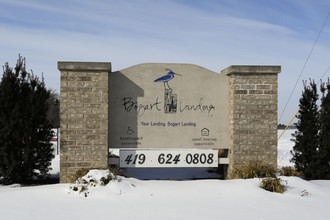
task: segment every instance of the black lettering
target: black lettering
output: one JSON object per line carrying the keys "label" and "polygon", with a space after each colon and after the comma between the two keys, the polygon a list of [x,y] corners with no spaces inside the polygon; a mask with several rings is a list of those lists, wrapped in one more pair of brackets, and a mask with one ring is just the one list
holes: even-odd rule
{"label": "black lettering", "polygon": [[133,102],[131,97],[125,97],[121,100],[123,101],[124,110],[128,112],[132,110],[133,106],[136,110],[137,106],[137,102]]}
{"label": "black lettering", "polygon": [[204,105],[203,102],[203,98],[200,98],[199,103],[196,105],[186,105],[182,104],[182,100],[180,103],[180,112],[189,111],[197,111],[204,112],[204,111],[208,112],[208,116],[211,117],[213,116],[215,110],[215,106],[213,105]]}
{"label": "black lettering", "polygon": [[125,97],[121,100],[123,101],[123,106],[125,111],[129,112],[133,109],[137,111],[138,116],[142,116],[145,112],[146,110],[151,111],[154,109],[158,110],[156,111],[161,111],[160,104],[162,103],[158,100],[160,99],[157,97],[155,102],[150,104],[139,104],[138,106],[138,103],[133,101],[131,97]]}

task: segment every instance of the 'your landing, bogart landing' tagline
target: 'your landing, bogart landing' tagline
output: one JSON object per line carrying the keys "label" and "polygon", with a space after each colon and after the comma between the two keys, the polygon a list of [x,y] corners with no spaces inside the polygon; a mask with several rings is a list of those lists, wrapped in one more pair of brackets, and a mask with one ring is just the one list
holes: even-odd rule
{"label": "'your landing, bogart landing' tagline", "polygon": [[146,122],[142,121],[141,124],[142,126],[146,126],[163,127],[167,127],[165,126],[170,127],[196,127],[197,123],[193,122],[172,122],[168,121],[167,123],[165,122]]}

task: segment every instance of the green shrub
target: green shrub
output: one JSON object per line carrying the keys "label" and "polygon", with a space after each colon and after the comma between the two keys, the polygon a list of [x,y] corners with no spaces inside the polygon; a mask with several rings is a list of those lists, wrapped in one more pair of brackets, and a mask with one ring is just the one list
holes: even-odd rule
{"label": "green shrub", "polygon": [[296,168],[294,168],[287,166],[289,167],[282,167],[279,171],[281,176],[302,176],[302,175],[299,171],[298,172]]}
{"label": "green shrub", "polygon": [[283,181],[279,178],[275,177],[276,178],[268,177],[261,181],[261,188],[262,188],[268,191],[272,192],[283,193],[284,191],[284,187],[281,182]]}
{"label": "green shrub", "polygon": [[259,162],[252,162],[254,163],[250,163],[246,166],[242,168],[234,168],[232,177],[235,178],[240,178],[244,179],[253,178],[275,177],[276,177],[276,171],[273,166],[266,164],[262,164]]}

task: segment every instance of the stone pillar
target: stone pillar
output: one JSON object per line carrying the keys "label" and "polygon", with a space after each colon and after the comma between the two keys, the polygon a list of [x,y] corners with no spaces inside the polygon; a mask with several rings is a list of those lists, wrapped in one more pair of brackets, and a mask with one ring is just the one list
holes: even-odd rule
{"label": "stone pillar", "polygon": [[61,72],[60,110],[61,130],[60,174],[60,182],[63,183],[71,182],[73,174],[80,168],[104,168],[108,166],[108,76],[111,71],[111,63],[71,62],[58,62],[58,68]]}
{"label": "stone pillar", "polygon": [[277,166],[277,116],[278,94],[278,74],[281,70],[281,66],[230,66],[222,71],[222,74],[226,74],[229,78],[230,92],[230,139],[229,162],[228,174],[231,175],[233,168],[240,168],[246,165],[250,162],[259,162],[272,165],[276,170]]}

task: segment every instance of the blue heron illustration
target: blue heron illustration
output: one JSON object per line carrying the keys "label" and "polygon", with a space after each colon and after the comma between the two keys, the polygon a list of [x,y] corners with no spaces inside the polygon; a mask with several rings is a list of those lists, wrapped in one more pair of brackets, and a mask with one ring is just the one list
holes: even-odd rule
{"label": "blue heron illustration", "polygon": [[165,75],[155,80],[154,82],[164,82],[164,87],[166,90],[166,86],[167,84],[168,89],[172,90],[169,85],[168,82],[169,81],[173,79],[175,75],[177,75],[181,76],[181,75],[172,71],[171,69],[165,68],[166,71],[168,71],[167,75]]}

